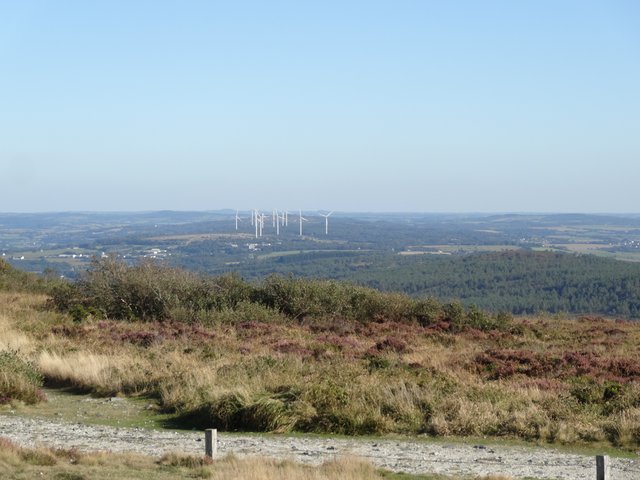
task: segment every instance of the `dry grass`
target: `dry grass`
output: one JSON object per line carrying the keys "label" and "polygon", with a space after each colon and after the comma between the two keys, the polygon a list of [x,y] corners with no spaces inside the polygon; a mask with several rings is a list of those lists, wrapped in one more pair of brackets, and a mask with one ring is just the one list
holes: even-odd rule
{"label": "dry grass", "polygon": [[[32,449],[20,448],[10,441],[0,437],[0,478],[8,480],[24,480],[36,478],[48,480],[111,480],[115,478],[122,480],[168,480],[172,479],[249,480],[376,480],[400,478],[408,480],[410,475],[395,475],[378,471],[370,464],[357,458],[345,457],[316,466],[304,465],[288,460],[280,460],[265,458],[241,458],[231,455],[216,460],[180,454],[168,454],[158,459],[135,454],[91,453],[82,453],[76,450],[66,450],[43,448]],[[464,477],[435,475],[420,475],[420,480],[462,480]],[[475,477],[475,480],[511,480],[511,476],[492,475]]]}
{"label": "dry grass", "polygon": [[115,394],[120,392],[133,393],[145,391],[144,387],[147,382],[143,371],[130,356],[116,355],[96,354],[80,351],[65,355],[43,351],[37,358],[37,366],[45,377],[52,383],[76,387],[81,390],[90,390],[103,395]]}
{"label": "dry grass", "polygon": [[45,295],[30,293],[14,292],[0,291],[0,314],[10,314],[23,313],[29,309],[43,307],[46,303],[48,297]]}
{"label": "dry grass", "polygon": [[[16,400],[20,400],[29,403],[36,403],[43,399],[40,389],[42,380],[31,364],[27,360],[28,354],[32,352],[36,344],[25,334],[17,330],[14,325],[15,321],[5,312],[0,312],[0,404],[8,403]],[[11,297],[11,306],[6,309],[15,314],[15,304],[18,303],[14,297]],[[32,305],[25,303],[30,306],[21,308],[32,309]]]}
{"label": "dry grass", "polygon": [[0,293],[0,330],[4,344],[14,346],[32,360],[49,381],[106,395],[145,393],[157,396],[163,409],[180,413],[185,424],[254,431],[309,431],[354,434],[398,433],[464,436],[471,435],[527,439],[534,442],[579,443],[606,442],[635,449],[640,443],[640,324],[599,319],[560,320],[543,317],[516,320],[512,332],[483,332],[469,328],[455,334],[438,324],[426,326],[395,322],[361,323],[332,318],[307,320],[303,323],[271,323],[257,320],[250,311],[242,321],[213,325],[143,322],[89,319],[75,324],[68,316],[44,310],[45,296]]}
{"label": "dry grass", "polygon": [[382,479],[383,477],[369,464],[356,459],[344,459],[328,462],[318,467],[303,466],[294,462],[262,458],[254,458],[240,459],[233,457],[227,457],[215,463],[211,471],[211,480],[225,480],[233,478],[242,478],[260,480],[298,479],[305,480],[343,479],[348,480],[371,479]]}
{"label": "dry grass", "polygon": [[7,315],[3,313],[0,313],[0,351],[15,351],[26,352],[30,351],[33,343],[28,336],[18,331],[13,327],[13,323]]}
{"label": "dry grass", "polygon": [[229,456],[213,461],[205,457],[198,457],[175,454],[166,455],[158,459],[135,454],[83,453],[73,450],[59,450],[43,448],[33,449],[20,448],[11,442],[0,437],[0,477],[7,480],[30,479],[34,478],[79,480],[98,479],[158,479],[197,478],[217,480],[239,479],[256,480],[278,480],[283,478],[295,480],[326,480],[339,478],[346,480],[366,480],[384,478],[371,465],[357,459],[344,458],[315,467],[298,464],[291,461],[260,458],[241,459],[233,456]]}

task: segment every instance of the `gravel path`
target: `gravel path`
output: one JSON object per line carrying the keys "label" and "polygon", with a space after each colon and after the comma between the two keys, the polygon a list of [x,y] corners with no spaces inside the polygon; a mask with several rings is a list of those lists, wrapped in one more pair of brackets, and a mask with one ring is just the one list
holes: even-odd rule
{"label": "gravel path", "polygon": [[[517,478],[533,477],[572,480],[595,479],[595,457],[563,453],[554,450],[530,447],[480,446],[419,441],[360,439],[336,439],[312,437],[294,437],[271,435],[244,435],[218,433],[218,455],[233,453],[239,456],[264,456],[290,459],[305,463],[317,464],[344,455],[353,455],[367,460],[380,467],[399,472],[483,475],[494,474],[507,474]],[[148,430],[136,428],[119,428],[72,423],[62,423],[11,415],[0,415],[0,436],[9,438],[23,446],[45,445],[60,448],[77,448],[83,451],[108,450],[115,452],[135,452],[156,456],[169,452],[182,452],[192,454],[204,454],[204,433]],[[640,480],[640,459],[612,459],[612,480]]]}

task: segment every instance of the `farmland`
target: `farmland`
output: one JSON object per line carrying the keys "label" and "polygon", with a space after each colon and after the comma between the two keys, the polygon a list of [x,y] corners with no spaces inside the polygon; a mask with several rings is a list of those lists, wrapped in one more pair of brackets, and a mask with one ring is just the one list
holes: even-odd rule
{"label": "farmland", "polygon": [[[0,215],[0,250],[5,260],[23,270],[75,278],[91,264],[92,259],[107,256],[132,264],[144,259],[152,259],[170,265],[208,274],[236,273],[247,279],[258,281],[273,273],[311,278],[339,279],[389,291],[400,291],[417,296],[433,296],[444,300],[458,298],[468,307],[472,304],[495,311],[504,310],[514,313],[556,312],[561,313],[637,316],[639,266],[635,265],[640,257],[640,220],[635,216],[544,215],[333,214],[329,231],[325,234],[325,219],[306,211],[303,235],[299,235],[295,214],[289,216],[289,225],[276,232],[267,218],[263,235],[257,238],[246,211],[235,230],[235,211],[211,212],[159,212],[119,214],[62,214]],[[593,293],[585,282],[587,278],[602,278],[610,292]],[[526,293],[524,302],[520,284],[527,283],[536,291]],[[516,272],[519,277],[501,275],[505,269]],[[541,280],[541,267],[546,269],[546,280]],[[472,285],[468,284],[470,278],[478,279]],[[558,268],[549,270],[550,262]]]}

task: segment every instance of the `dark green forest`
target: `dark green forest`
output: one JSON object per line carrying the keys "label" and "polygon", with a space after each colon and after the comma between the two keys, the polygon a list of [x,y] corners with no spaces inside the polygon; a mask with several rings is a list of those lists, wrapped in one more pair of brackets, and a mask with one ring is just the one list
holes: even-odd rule
{"label": "dark green forest", "polygon": [[594,256],[520,250],[462,255],[419,255],[409,256],[319,252],[287,256],[255,262],[241,267],[228,267],[226,271],[236,271],[246,278],[260,278],[272,273],[289,274],[294,276],[339,279],[385,291],[403,292],[418,297],[432,296],[444,301],[459,300],[465,305],[474,305],[494,312],[505,311],[515,314],[532,314],[540,312],[606,315],[633,318],[640,318],[640,264],[613,260]]}
{"label": "dark green forest", "polygon": [[358,283],[384,290],[396,290],[419,296],[429,295],[444,299],[459,299],[465,304],[474,304],[483,309],[509,311],[515,314],[529,314],[539,312],[593,313],[636,318],[640,316],[640,265],[595,257],[590,255],[576,255],[559,253],[515,251],[450,257],[399,259],[383,268],[373,267],[355,272],[352,279]]}

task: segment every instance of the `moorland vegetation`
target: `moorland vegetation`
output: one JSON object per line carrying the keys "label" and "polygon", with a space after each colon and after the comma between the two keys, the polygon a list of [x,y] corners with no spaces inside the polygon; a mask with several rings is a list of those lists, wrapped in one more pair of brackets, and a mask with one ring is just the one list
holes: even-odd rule
{"label": "moorland vegetation", "polygon": [[[339,433],[344,434],[421,434],[437,436],[483,436],[568,444],[606,443],[627,448],[640,446],[640,330],[636,322],[595,317],[569,318],[546,316],[512,318],[506,314],[491,314],[455,302],[443,303],[427,298],[415,298],[337,282],[274,276],[253,284],[233,275],[208,277],[151,263],[129,266],[106,259],[97,262],[78,282],[31,286],[4,284],[0,296],[0,392],[3,402],[42,400],[38,388],[43,383],[71,387],[98,395],[144,395],[156,398],[161,410],[176,412],[179,425],[250,431]],[[11,269],[3,268],[2,275],[16,275]]]}

